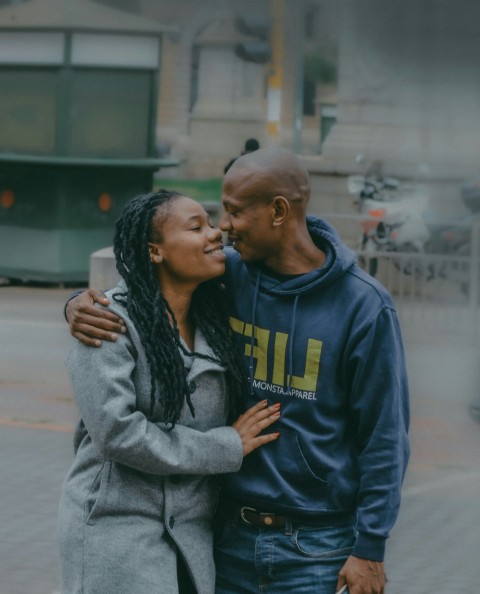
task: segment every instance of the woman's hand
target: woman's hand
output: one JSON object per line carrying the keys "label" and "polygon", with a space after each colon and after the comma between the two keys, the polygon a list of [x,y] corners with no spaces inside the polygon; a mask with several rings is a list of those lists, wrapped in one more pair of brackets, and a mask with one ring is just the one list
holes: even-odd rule
{"label": "woman's hand", "polygon": [[276,432],[260,435],[259,433],[280,419],[280,403],[268,406],[268,400],[263,400],[252,407],[242,414],[232,426],[238,431],[241,438],[243,446],[243,455],[245,456],[257,448],[278,438],[280,433]]}
{"label": "woman's hand", "polygon": [[101,347],[101,340],[114,341],[118,338],[118,333],[126,333],[126,328],[124,322],[116,315],[102,308],[99,308],[94,305],[97,302],[107,306],[110,302],[101,291],[94,289],[89,289],[70,300],[67,304],[65,312],[70,328],[71,335],[86,345],[97,347]]}

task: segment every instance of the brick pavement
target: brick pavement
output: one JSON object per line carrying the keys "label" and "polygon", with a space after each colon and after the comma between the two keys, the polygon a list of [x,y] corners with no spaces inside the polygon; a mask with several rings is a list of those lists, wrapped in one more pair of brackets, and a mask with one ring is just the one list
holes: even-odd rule
{"label": "brick pavement", "polygon": [[[61,314],[61,307],[69,290],[0,287],[0,549],[0,594],[51,594],[59,592],[56,514],[61,485],[72,458],[71,431],[76,417],[63,364],[68,336]],[[388,543],[386,564],[389,582],[386,594],[453,594],[458,591],[473,592],[478,590],[480,571],[477,559],[480,542],[478,523],[480,516],[480,424],[468,416],[468,404],[477,387],[477,354],[460,343],[415,344],[408,338],[406,345],[412,389],[412,458],[405,482],[403,503],[398,522]]]}
{"label": "brick pavement", "polygon": [[51,594],[60,590],[58,564],[58,548],[56,542],[56,520],[61,483],[72,460],[72,433],[3,425],[0,429],[0,499],[1,503],[0,514],[1,537],[0,542],[0,594]]}
{"label": "brick pavement", "polygon": [[472,419],[468,413],[469,403],[478,396],[479,351],[456,336],[437,335],[436,339],[426,341],[410,329],[404,335],[410,380],[412,419],[410,432],[412,448],[411,460],[404,484],[402,505],[397,523],[387,544],[386,568],[389,579],[387,594],[453,594],[457,592],[477,592],[480,576],[480,571],[477,559],[480,545],[480,424]]}

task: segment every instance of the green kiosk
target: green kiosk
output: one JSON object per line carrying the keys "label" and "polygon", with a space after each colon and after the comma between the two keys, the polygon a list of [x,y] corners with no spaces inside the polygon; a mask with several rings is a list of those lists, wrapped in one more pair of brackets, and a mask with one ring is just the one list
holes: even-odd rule
{"label": "green kiosk", "polygon": [[31,0],[0,9],[0,276],[24,281],[83,282],[88,280],[89,257],[92,252],[111,244],[114,224],[127,200],[152,188],[154,172],[160,168],[178,165],[174,160],[156,158],[155,132],[161,41],[163,35],[176,32],[170,27],[87,0]]}

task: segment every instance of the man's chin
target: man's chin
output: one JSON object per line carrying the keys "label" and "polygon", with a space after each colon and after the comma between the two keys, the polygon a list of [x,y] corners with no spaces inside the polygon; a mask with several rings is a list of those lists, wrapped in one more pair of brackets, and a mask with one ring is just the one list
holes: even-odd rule
{"label": "man's chin", "polygon": [[262,259],[258,257],[257,257],[252,253],[247,250],[246,250],[240,245],[241,246],[233,245],[234,249],[237,251],[241,258],[243,262],[254,262],[259,261]]}

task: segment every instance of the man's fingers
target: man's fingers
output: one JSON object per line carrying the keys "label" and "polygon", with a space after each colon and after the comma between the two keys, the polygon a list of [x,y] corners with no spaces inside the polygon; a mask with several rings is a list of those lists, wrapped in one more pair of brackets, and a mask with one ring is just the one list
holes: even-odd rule
{"label": "man's fingers", "polygon": [[87,293],[91,298],[93,301],[98,302],[104,304],[109,304],[111,301],[107,298],[103,292],[93,288],[89,288],[91,289],[88,289]]}
{"label": "man's fingers", "polygon": [[100,347],[101,345],[101,341],[97,339],[91,338],[85,334],[84,334],[80,332],[72,332],[72,336],[77,339],[82,343],[88,346],[95,347]]}
{"label": "man's fingers", "polygon": [[79,325],[89,326],[112,332],[125,332],[125,325],[120,322],[118,316],[111,314],[108,316],[97,316],[86,314],[77,314],[73,323],[74,329],[80,329]]}
{"label": "man's fingers", "polygon": [[106,330],[99,329],[98,327],[87,324],[76,324],[72,326],[72,330],[71,335],[77,338],[79,334],[87,336],[94,340],[105,340],[111,342],[115,342],[118,338],[119,333],[113,332]]}
{"label": "man's fingers", "polygon": [[93,321],[97,324],[103,323],[104,321],[120,325],[124,324],[123,320],[119,316],[112,312],[92,305],[89,305],[81,308],[79,307],[72,311],[75,322]]}

